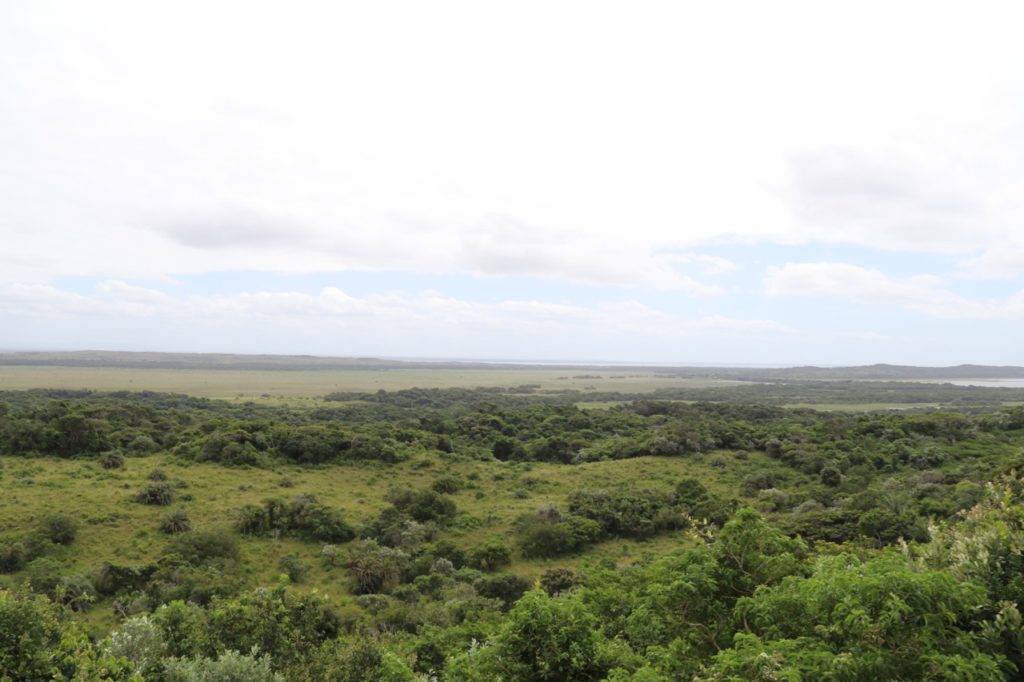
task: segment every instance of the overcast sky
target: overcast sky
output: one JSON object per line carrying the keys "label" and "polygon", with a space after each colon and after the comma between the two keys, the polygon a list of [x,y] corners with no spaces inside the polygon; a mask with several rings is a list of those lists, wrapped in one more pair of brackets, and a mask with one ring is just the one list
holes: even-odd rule
{"label": "overcast sky", "polygon": [[800,364],[955,363],[1024,364],[1024,39],[1024,6],[1017,2],[482,2],[64,2],[0,0],[0,349],[103,349],[525,359]]}

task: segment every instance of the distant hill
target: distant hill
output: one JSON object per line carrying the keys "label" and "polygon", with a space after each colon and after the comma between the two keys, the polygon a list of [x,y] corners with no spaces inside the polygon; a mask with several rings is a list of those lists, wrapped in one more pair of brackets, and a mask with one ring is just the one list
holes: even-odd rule
{"label": "distant hill", "polygon": [[967,364],[945,367],[926,367],[884,364],[843,367],[824,367],[808,366],[785,368],[709,368],[705,376],[763,381],[780,380],[814,380],[823,381],[846,380],[926,380],[1001,379],[1024,378],[1024,366],[994,366]]}
{"label": "distant hill", "polygon": [[965,364],[949,367],[925,367],[884,364],[844,367],[825,367],[807,366],[784,368],[773,368],[685,366],[586,364],[545,364],[508,362],[395,360],[367,357],[334,357],[303,355],[255,355],[208,353],[172,353],[93,351],[69,352],[22,352],[0,353],[0,365],[94,367],[232,370],[276,370],[285,371],[318,370],[419,369],[490,369],[535,368],[583,370],[623,370],[651,372],[666,376],[699,377],[753,381],[822,381],[853,380],[892,381],[923,380],[1003,379],[1024,378],[1024,366],[994,366]]}

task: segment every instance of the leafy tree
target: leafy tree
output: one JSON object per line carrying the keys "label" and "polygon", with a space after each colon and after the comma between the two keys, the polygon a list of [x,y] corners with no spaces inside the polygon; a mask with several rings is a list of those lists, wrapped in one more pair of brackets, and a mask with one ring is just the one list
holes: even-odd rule
{"label": "leafy tree", "polygon": [[164,660],[164,681],[169,682],[284,682],[284,677],[272,671],[270,656],[259,656],[258,649],[254,649],[247,655],[229,650],[220,655],[217,659],[199,657],[188,659],[169,658]]}
{"label": "leafy tree", "polygon": [[580,682],[599,679],[602,640],[598,632],[596,620],[579,601],[572,599],[553,599],[541,590],[535,590],[524,595],[515,605],[492,642],[456,659],[446,674],[446,679],[456,682],[500,679],[510,682]]}
{"label": "leafy tree", "polygon": [[726,679],[742,670],[763,676],[750,679],[768,679],[760,661],[769,661],[777,678],[796,675],[821,679],[1004,679],[1000,658],[984,654],[969,626],[977,617],[986,595],[977,585],[958,581],[951,575],[933,571],[917,571],[903,556],[892,554],[864,562],[849,555],[820,558],[810,576],[790,576],[775,586],[761,587],[754,596],[739,600],[736,610],[740,622],[745,624],[752,635],[737,640],[737,649],[724,652],[716,658],[712,679]]}

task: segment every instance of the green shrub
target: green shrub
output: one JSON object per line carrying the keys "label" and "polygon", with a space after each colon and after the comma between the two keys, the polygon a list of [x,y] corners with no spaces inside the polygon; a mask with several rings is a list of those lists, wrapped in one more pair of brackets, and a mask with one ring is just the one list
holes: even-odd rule
{"label": "green shrub", "polygon": [[215,559],[237,560],[240,555],[239,547],[237,538],[229,532],[220,530],[211,531],[193,531],[177,535],[165,549],[165,555],[178,557],[187,564],[196,565]]}
{"label": "green shrub", "polygon": [[177,496],[176,491],[172,485],[166,482],[156,482],[148,484],[142,491],[137,494],[135,499],[139,502],[150,505],[165,506],[174,502]]}
{"label": "green shrub", "polygon": [[125,456],[120,452],[115,450],[111,450],[100,455],[98,460],[101,466],[105,469],[112,469],[123,468],[125,464]]}
{"label": "green shrub", "polygon": [[191,530],[191,522],[187,512],[183,509],[178,508],[167,512],[162,518],[160,522],[159,529],[163,532],[169,534],[173,534],[185,532]]}
{"label": "green shrub", "polygon": [[344,519],[340,511],[319,503],[313,495],[299,495],[288,504],[276,499],[266,500],[262,506],[248,504],[239,511],[236,527],[240,532],[251,535],[259,535],[273,532],[286,534],[291,533],[318,542],[340,543],[352,540],[356,535],[354,530]]}
{"label": "green shrub", "polygon": [[842,482],[842,473],[837,467],[830,465],[822,468],[819,475],[821,483],[829,487],[838,487]]}
{"label": "green shrub", "polygon": [[160,449],[159,444],[146,434],[140,434],[126,444],[125,448],[128,452],[135,455],[142,455],[155,452]]}
{"label": "green shrub", "polygon": [[581,582],[580,578],[570,569],[562,567],[549,569],[540,577],[540,585],[548,595],[553,597],[570,590]]}
{"label": "green shrub", "polygon": [[444,494],[451,494],[459,492],[464,486],[463,480],[455,476],[445,476],[436,480],[431,484],[431,488],[436,492]]}
{"label": "green shrub", "polygon": [[505,610],[509,608],[531,588],[532,582],[524,577],[511,574],[504,574],[498,576],[482,578],[474,583],[474,588],[481,596],[491,599],[497,599],[501,601]]}
{"label": "green shrub", "polygon": [[12,573],[21,570],[24,566],[27,560],[24,546],[20,543],[16,542],[11,542],[0,546],[0,573]]}
{"label": "green shrub", "polygon": [[96,598],[97,592],[92,582],[86,575],[74,574],[61,577],[58,582],[55,589],[55,597],[58,602],[67,606],[74,611],[85,612]]}
{"label": "green shrub", "polygon": [[353,545],[350,549],[346,567],[353,580],[353,592],[357,594],[369,594],[385,592],[399,584],[402,573],[409,561],[408,555],[400,550],[381,546],[371,540],[366,540]]}
{"label": "green shrub", "polygon": [[454,501],[432,490],[404,490],[392,492],[389,498],[395,508],[418,522],[435,521],[442,522],[447,520],[455,514],[456,506]]}
{"label": "green shrub", "polygon": [[292,583],[300,583],[304,578],[310,569],[310,565],[302,561],[294,554],[289,554],[280,558],[278,564],[282,571],[284,571]]}
{"label": "green shrub", "polygon": [[190,658],[168,658],[163,661],[163,678],[165,682],[284,682],[284,678],[272,670],[270,656],[258,656],[258,649],[254,649],[248,656],[234,651],[225,651],[215,660],[202,657]]}
{"label": "green shrub", "polygon": [[470,567],[485,571],[493,571],[511,564],[512,556],[511,549],[506,545],[494,541],[474,548],[468,553],[466,563]]}
{"label": "green shrub", "polygon": [[39,529],[40,534],[55,544],[62,545],[67,545],[73,543],[78,531],[78,524],[75,520],[68,516],[63,514],[51,514],[46,517],[40,522]]}
{"label": "green shrub", "polygon": [[516,530],[523,555],[529,558],[548,558],[577,551],[584,546],[600,539],[602,532],[600,524],[593,520],[573,515],[562,516],[557,509],[545,508],[537,513],[521,517],[517,523]]}
{"label": "green shrub", "polygon": [[138,567],[134,566],[114,564],[105,560],[96,571],[92,579],[93,584],[99,594],[108,596],[126,592],[130,592],[142,589],[156,570],[155,566]]}

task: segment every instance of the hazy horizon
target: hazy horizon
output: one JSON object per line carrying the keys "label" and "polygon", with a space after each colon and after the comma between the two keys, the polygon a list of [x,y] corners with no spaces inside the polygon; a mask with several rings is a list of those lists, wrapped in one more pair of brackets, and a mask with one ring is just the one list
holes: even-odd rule
{"label": "hazy horizon", "polygon": [[255,2],[149,4],[115,0],[99,3],[42,0],[0,3],[0,345],[13,348],[497,359],[704,365],[848,366],[881,363],[926,366],[1021,364],[1017,341],[1024,315],[1024,49],[1018,35],[1024,9],[1013,3],[859,3],[849,6],[804,2],[695,5],[655,1],[627,9],[594,3],[519,3],[501,8],[469,2],[281,5]]}

